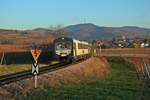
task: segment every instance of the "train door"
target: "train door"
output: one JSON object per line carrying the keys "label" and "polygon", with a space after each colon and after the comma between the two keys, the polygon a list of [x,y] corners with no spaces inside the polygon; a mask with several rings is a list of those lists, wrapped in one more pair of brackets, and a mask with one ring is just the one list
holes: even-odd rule
{"label": "train door", "polygon": [[75,58],[77,51],[76,52],[77,47],[76,49],[76,43],[73,43],[73,50],[74,54],[73,54]]}

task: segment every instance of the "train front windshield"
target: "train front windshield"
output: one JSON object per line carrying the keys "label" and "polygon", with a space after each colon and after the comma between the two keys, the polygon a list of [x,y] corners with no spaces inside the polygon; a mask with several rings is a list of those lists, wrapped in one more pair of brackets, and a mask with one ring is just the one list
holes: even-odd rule
{"label": "train front windshield", "polygon": [[59,42],[55,43],[55,48],[56,52],[58,50],[69,50],[67,49],[71,50],[72,48],[72,43],[69,41],[61,41],[63,42]]}

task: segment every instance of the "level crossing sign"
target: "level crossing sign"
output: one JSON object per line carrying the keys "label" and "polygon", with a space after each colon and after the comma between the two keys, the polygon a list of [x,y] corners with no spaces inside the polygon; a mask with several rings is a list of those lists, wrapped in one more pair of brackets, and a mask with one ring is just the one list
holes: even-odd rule
{"label": "level crossing sign", "polygon": [[41,53],[41,50],[35,49],[30,51],[32,52],[31,53],[33,57],[35,62],[32,64],[32,73],[33,75],[37,75],[39,72],[38,59]]}
{"label": "level crossing sign", "polygon": [[41,53],[41,50],[35,49],[30,51],[32,52],[31,53],[35,61],[37,61]]}
{"label": "level crossing sign", "polygon": [[32,63],[32,73],[33,75],[37,75],[39,72],[39,68],[38,63],[34,63],[33,65]]}
{"label": "level crossing sign", "polygon": [[32,64],[32,74],[34,75],[35,79],[35,88],[37,88],[37,78],[38,80],[37,76],[39,72],[38,59],[41,53],[41,50],[35,49],[30,51],[32,52],[31,53],[33,57],[35,62]]}

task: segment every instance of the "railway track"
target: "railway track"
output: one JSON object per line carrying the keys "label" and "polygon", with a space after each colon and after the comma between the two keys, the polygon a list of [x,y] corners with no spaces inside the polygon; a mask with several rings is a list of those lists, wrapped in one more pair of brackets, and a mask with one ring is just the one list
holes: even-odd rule
{"label": "railway track", "polygon": [[[31,70],[27,70],[29,71],[24,71],[12,74],[11,74],[0,76],[0,86],[2,86],[6,84],[7,84],[21,80],[33,77],[33,73],[32,75]],[[37,75],[43,74],[49,72],[55,71],[62,68],[68,67],[68,66],[76,64],[81,62],[82,61],[84,60],[79,60],[79,61],[72,63],[67,63],[67,62],[55,64],[42,67],[43,68],[39,68],[39,74]]]}

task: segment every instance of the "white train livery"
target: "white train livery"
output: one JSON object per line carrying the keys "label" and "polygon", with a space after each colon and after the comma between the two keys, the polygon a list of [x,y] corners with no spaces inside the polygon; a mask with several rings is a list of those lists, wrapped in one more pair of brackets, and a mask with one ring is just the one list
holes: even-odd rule
{"label": "white train livery", "polygon": [[89,43],[87,42],[78,40],[65,37],[61,37],[63,38],[58,38],[54,40],[54,56],[57,60],[62,61],[71,61],[85,58],[89,56],[90,56],[90,47],[91,47]]}

